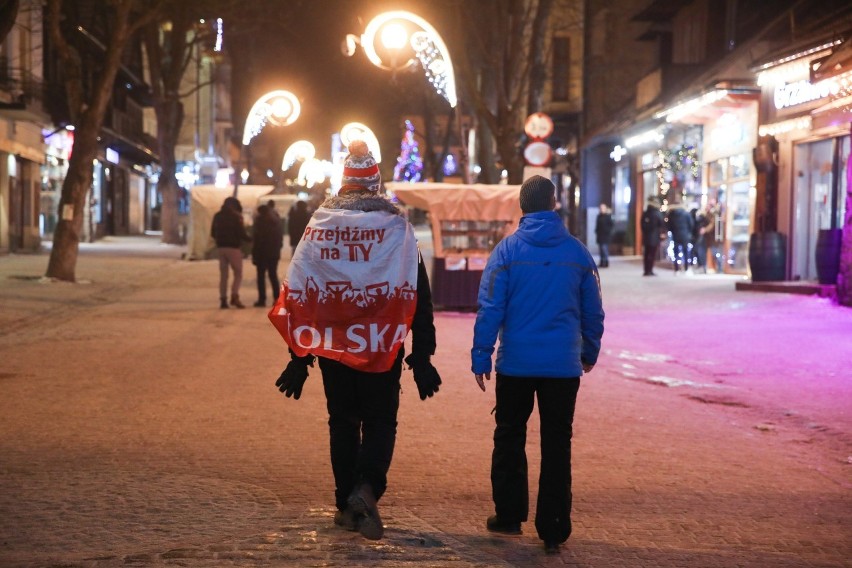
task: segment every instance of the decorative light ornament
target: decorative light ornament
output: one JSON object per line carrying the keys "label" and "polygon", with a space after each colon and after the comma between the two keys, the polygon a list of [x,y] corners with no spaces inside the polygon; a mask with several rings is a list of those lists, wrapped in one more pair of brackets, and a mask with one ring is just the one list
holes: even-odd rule
{"label": "decorative light ornament", "polygon": [[[383,69],[394,70],[404,69],[419,62],[428,80],[439,94],[448,101],[451,107],[456,107],[457,100],[453,66],[446,46],[435,28],[421,17],[407,11],[393,11],[380,14],[368,23],[360,42],[369,60],[375,65]],[[384,46],[390,49],[400,49],[405,45],[399,43],[403,34],[407,36],[403,27],[398,23],[391,23],[395,20],[402,20],[413,24],[421,29],[411,35],[410,44],[415,53],[415,57],[399,65],[392,67],[386,66],[376,51],[375,40],[381,29],[381,38]],[[351,41],[347,37],[347,52],[354,51]]]}
{"label": "decorative light ornament", "polygon": [[286,126],[296,121],[301,111],[299,100],[293,93],[283,90],[277,90],[265,94],[254,103],[247,117],[242,140],[242,145],[247,146],[253,138],[257,136],[268,122],[278,126]]}
{"label": "decorative light ornament", "polygon": [[304,161],[299,170],[297,181],[299,184],[310,188],[317,184],[322,183],[326,178],[324,165],[321,161],[315,158],[311,158]]}
{"label": "decorative light ornament", "polygon": [[345,148],[354,140],[364,140],[377,163],[381,163],[381,153],[379,144],[377,138],[371,129],[362,123],[358,122],[350,122],[343,126],[340,131],[340,136],[341,142]]}
{"label": "decorative light ornament", "polygon": [[314,145],[310,142],[306,140],[299,140],[290,145],[285,152],[282,163],[281,170],[285,171],[289,169],[298,161],[306,161],[315,157],[316,153]]}

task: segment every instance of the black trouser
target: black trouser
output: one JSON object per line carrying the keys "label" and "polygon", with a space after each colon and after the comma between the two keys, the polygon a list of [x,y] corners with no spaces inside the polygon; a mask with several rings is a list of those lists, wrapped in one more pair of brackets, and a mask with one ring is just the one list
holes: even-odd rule
{"label": "black trouser", "polygon": [[580,382],[580,378],[544,378],[507,376],[498,373],[496,387],[496,423],[491,473],[492,491],[496,514],[503,521],[511,523],[527,521],[529,504],[527,462],[525,449],[527,421],[531,414],[536,394],[539,408],[541,437],[541,464],[535,524],[539,537],[546,541],[565,542],[571,533],[571,443],[575,405]]}
{"label": "black trouser", "polygon": [[687,272],[689,264],[689,249],[688,242],[675,240],[673,243],[673,254],[674,258],[673,263],[673,268],[676,273],[678,271],[683,264],[683,270]]}
{"label": "black trouser", "polygon": [[358,371],[333,360],[320,357],[319,364],[322,374],[329,418],[331,461],[336,488],[335,498],[337,509],[344,510],[347,505],[347,499],[354,489],[367,482],[371,487],[377,500],[384,494],[387,484],[387,476],[394,450],[399,402],[402,351],[390,370],[382,373],[370,373]]}
{"label": "black trouser", "polygon": [[273,301],[277,300],[280,289],[280,283],[277,274],[278,258],[273,260],[256,260],[257,276],[258,301],[266,303],[266,290],[265,281],[267,274],[272,288],[272,295]]}
{"label": "black trouser", "polygon": [[643,252],[643,260],[644,274],[647,275],[652,274],[656,259],[659,254],[659,242],[654,245],[645,244]]}

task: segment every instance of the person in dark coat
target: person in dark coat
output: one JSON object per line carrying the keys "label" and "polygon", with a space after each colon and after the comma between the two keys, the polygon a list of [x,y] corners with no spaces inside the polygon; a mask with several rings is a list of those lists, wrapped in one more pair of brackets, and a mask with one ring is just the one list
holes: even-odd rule
{"label": "person in dark coat", "polygon": [[222,207],[213,217],[211,228],[211,234],[216,244],[218,250],[220,273],[220,308],[225,309],[229,308],[227,293],[228,288],[229,268],[234,272],[231,288],[230,305],[241,309],[246,307],[240,301],[239,294],[242,278],[243,255],[241,248],[242,243],[251,240],[245,229],[242,213],[242,207],[238,199],[234,197],[229,197],[224,200]]}
{"label": "person in dark coat", "polygon": [[595,230],[597,243],[599,247],[600,257],[600,261],[598,265],[601,268],[609,266],[609,245],[611,241],[614,223],[612,218],[611,211],[606,204],[601,203],[599,215],[596,220]]}
{"label": "person in dark coat", "polygon": [[684,271],[688,271],[690,253],[688,245],[692,237],[693,224],[692,218],[687,210],[679,202],[675,202],[670,205],[667,217],[667,227],[671,234],[674,247],[673,254],[673,268],[676,274],[682,266]]}
{"label": "person in dark coat", "polygon": [[280,251],[283,244],[283,236],[279,219],[267,205],[262,205],[258,207],[258,213],[254,223],[254,228],[252,252],[252,263],[256,266],[257,276],[258,299],[255,303],[254,307],[264,307],[266,303],[266,288],[265,281],[268,275],[272,291],[273,302],[277,300],[280,288],[280,284],[277,274],[277,269],[280,257]]}
{"label": "person in dark coat", "polygon": [[[335,485],[335,524],[372,540],[382,539],[384,529],[377,504],[387,488],[387,477],[394,451],[400,395],[400,380],[404,361],[412,371],[421,401],[431,397],[439,390],[441,379],[430,358],[437,348],[430,285],[424,262],[416,247],[413,229],[404,219],[402,211],[380,193],[381,179],[377,163],[363,141],[357,140],[350,144],[339,193],[322,203],[308,227],[314,231],[299,247],[288,268],[285,289],[293,292],[292,304],[285,320],[287,325],[307,313],[316,320],[316,326],[328,330],[321,341],[303,343],[308,336],[303,324],[287,339],[291,360],[275,384],[281,392],[298,400],[311,365],[318,359],[327,403],[332,469]],[[340,271],[337,280],[360,281],[369,252],[370,259],[382,259],[367,274],[379,280],[390,272],[403,271],[417,282],[414,292],[406,281],[405,292],[393,302],[359,302],[360,309],[369,311],[371,305],[385,311],[382,321],[384,329],[398,329],[375,342],[359,344],[361,325],[352,325],[352,318],[342,318],[335,312],[324,312],[323,306],[336,303],[356,318],[364,314],[344,296],[319,296],[311,292],[309,282],[301,277],[332,266]],[[348,245],[339,245],[360,262],[335,263],[332,255],[315,254],[317,246],[326,250],[337,242],[344,243],[356,233],[365,235]],[[414,310],[410,320],[411,354],[404,358],[405,321],[403,312],[395,305]],[[406,235],[405,240],[371,229],[378,223],[392,227],[390,233]],[[335,322],[346,327],[341,335],[348,338],[335,343]],[[394,244],[392,249],[382,252],[381,242]],[[396,262],[387,263],[387,254],[392,254]],[[380,289],[376,289],[376,300],[382,299]],[[334,313],[333,320],[326,321],[327,313]],[[308,302],[300,304],[303,291]],[[376,359],[383,363],[377,367],[372,363]],[[331,226],[344,228],[332,231]]]}
{"label": "person in dark coat", "polygon": [[706,208],[698,209],[696,208],[691,210],[693,221],[692,239],[693,249],[693,255],[696,272],[700,271],[706,274],[706,262],[707,248],[705,238],[705,234],[712,222],[708,216]]}
{"label": "person in dark coat", "polygon": [[288,214],[287,227],[293,255],[311,218],[311,214],[305,201],[299,200],[293,205]]}
{"label": "person in dark coat", "polygon": [[653,196],[648,199],[646,208],[642,216],[640,225],[642,234],[643,254],[643,276],[654,276],[654,265],[659,253],[661,234],[664,229],[664,221],[659,209],[659,199]]}

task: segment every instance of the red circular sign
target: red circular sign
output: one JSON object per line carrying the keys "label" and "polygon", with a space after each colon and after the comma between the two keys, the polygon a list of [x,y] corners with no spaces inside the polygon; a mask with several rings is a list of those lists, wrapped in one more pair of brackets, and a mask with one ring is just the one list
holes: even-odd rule
{"label": "red circular sign", "polygon": [[547,114],[540,112],[536,112],[527,117],[524,128],[526,134],[531,138],[535,140],[541,140],[546,138],[551,135],[554,129],[554,125],[552,120]]}

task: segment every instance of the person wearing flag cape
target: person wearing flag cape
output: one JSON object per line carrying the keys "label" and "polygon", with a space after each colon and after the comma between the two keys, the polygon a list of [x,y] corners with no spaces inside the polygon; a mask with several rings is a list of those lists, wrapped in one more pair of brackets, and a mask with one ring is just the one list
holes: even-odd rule
{"label": "person wearing flag cape", "polygon": [[387,488],[387,477],[394,450],[405,337],[412,331],[411,353],[403,359],[412,371],[421,401],[435,395],[442,380],[430,360],[436,346],[430,284],[411,226],[394,204],[380,194],[381,180],[378,165],[363,140],[350,143],[339,194],[327,199],[312,216],[295,251],[277,300],[268,317],[286,342],[291,359],[275,384],[284,395],[299,400],[310,367],[318,360],[328,407],[332,470],[335,482],[336,524],[374,541],[382,538],[384,529],[377,504]]}

